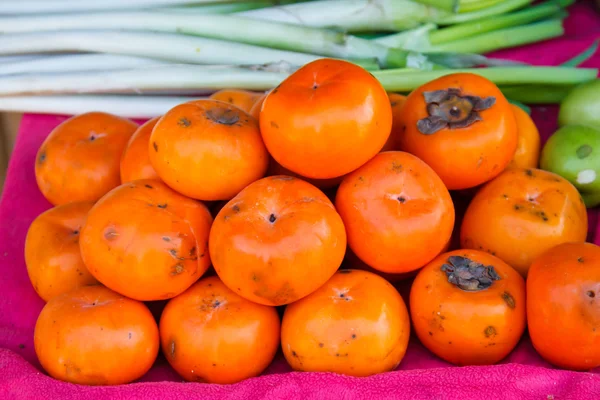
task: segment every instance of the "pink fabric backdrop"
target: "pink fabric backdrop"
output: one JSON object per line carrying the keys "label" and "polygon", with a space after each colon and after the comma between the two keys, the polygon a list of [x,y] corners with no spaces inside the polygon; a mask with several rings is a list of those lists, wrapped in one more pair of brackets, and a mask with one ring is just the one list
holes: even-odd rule
{"label": "pink fabric backdrop", "polygon": [[[33,290],[27,276],[23,253],[24,239],[29,225],[34,218],[50,206],[36,187],[33,165],[37,149],[50,130],[67,117],[31,114],[24,117],[10,165],[3,196],[0,203],[0,344],[0,399],[170,399],[193,398],[210,400],[222,398],[243,399],[279,398],[284,399],[441,399],[590,399],[600,397],[600,374],[595,371],[585,373],[564,371],[552,368],[535,353],[528,338],[524,337],[514,352],[499,365],[483,367],[453,367],[432,355],[414,337],[404,360],[396,371],[360,379],[325,373],[291,373],[280,354],[263,376],[227,386],[183,382],[160,356],[152,370],[138,382],[129,385],[110,387],[88,387],[59,382],[45,375],[36,359],[33,344],[33,327],[43,303]],[[593,11],[591,2],[581,2],[572,7],[570,16],[566,23],[566,37],[495,54],[499,57],[525,61],[539,65],[556,65],[579,53],[600,36],[600,17]],[[556,129],[556,106],[534,108],[533,116],[545,138]],[[599,209],[590,212],[590,241],[600,244]],[[600,53],[583,65],[600,68]],[[160,313],[160,304],[151,304],[153,311]],[[400,288],[405,295],[409,284],[405,283]]]}

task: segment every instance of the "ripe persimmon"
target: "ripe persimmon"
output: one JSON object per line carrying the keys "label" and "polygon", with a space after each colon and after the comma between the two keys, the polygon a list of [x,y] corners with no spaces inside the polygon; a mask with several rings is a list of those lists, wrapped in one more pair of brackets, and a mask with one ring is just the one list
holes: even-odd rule
{"label": "ripe persimmon", "polygon": [[259,375],[272,361],[279,347],[280,337],[280,320],[276,308],[250,302],[229,289],[215,276],[203,278],[181,294],[170,300],[163,311],[160,321],[160,333],[162,350],[171,366],[186,380],[191,381],[225,384],[233,383]]}
{"label": "ripe persimmon", "polygon": [[455,365],[487,365],[497,363],[508,355],[518,343],[525,329],[526,321],[525,282],[522,276],[510,266],[498,258],[487,253],[476,250],[457,250],[442,254],[420,270],[412,284],[410,295],[410,309],[415,332],[424,346],[439,357]]}
{"label": "ripe persimmon", "polygon": [[210,264],[207,242],[212,219],[208,208],[202,203],[179,194],[158,180],[137,180],[119,186],[100,199],[89,212],[87,220],[81,232],[80,246],[83,259],[91,274],[103,284],[115,291],[133,299],[145,301],[169,299],[184,291],[206,272]]}
{"label": "ripe persimmon", "polygon": [[342,176],[359,167],[380,151],[390,136],[392,121],[391,106],[386,92],[379,81],[363,68],[347,61],[328,59],[320,59],[309,63],[298,69],[268,94],[264,101],[260,115],[260,128],[266,147],[277,162],[286,168],[302,176],[309,178],[324,179]]}
{"label": "ripe persimmon", "polygon": [[235,106],[214,100],[198,100],[177,105],[166,113],[156,124],[151,135],[149,147],[150,162],[162,180],[178,192],[192,198],[209,201],[230,199],[246,186],[265,175],[268,166],[269,156],[261,137],[257,121],[248,114]]}
{"label": "ripe persimmon", "polygon": [[241,89],[221,89],[212,94],[209,98],[215,100],[221,101],[235,106],[247,113],[249,113],[252,107],[262,94],[262,93],[255,92]]}
{"label": "ripe persimmon", "polygon": [[407,308],[400,294],[391,284],[381,277],[366,271],[344,269],[339,271],[321,287],[307,296],[287,306],[284,313],[281,330],[281,344],[285,358],[294,370],[316,372],[331,372],[355,376],[366,376],[393,370],[399,365],[405,354],[410,336],[410,320]]}
{"label": "ripe persimmon", "polygon": [[517,123],[518,141],[516,151],[508,167],[525,168],[537,168],[539,162],[541,141],[539,132],[534,122],[528,114],[523,109],[518,106],[511,104]]}
{"label": "ripe persimmon", "polygon": [[54,205],[58,205],[78,201],[95,201],[120,184],[119,162],[128,141],[138,127],[136,123],[130,120],[106,113],[98,112],[90,112],[71,117],[54,128],[42,144],[37,153],[35,167],[35,174],[38,187],[46,199]]}
{"label": "ripe persimmon", "polygon": [[302,180],[287,176],[265,177],[249,185],[223,207],[215,219],[211,229],[209,243],[211,259],[216,272],[226,286],[238,294],[256,303],[277,306],[291,303],[311,293],[328,280],[340,266],[346,249],[346,232],[341,218],[326,195],[314,186]]}
{"label": "ripe persimmon", "polygon": [[283,175],[290,176],[301,179],[313,185],[322,190],[333,188],[339,185],[342,181],[345,176],[343,176],[325,179],[313,179],[304,177],[282,166],[275,160],[271,157],[266,176],[274,176]]}
{"label": "ripe persimmon", "polygon": [[250,109],[249,114],[253,117],[258,121],[259,121],[260,114],[264,100],[268,93],[269,92],[261,94],[256,100]]}
{"label": "ripe persimmon", "polygon": [[400,149],[416,155],[432,167],[450,190],[467,189],[481,184],[500,174],[513,158],[517,147],[517,123],[511,106],[497,86],[486,78],[470,73],[453,73],[428,82],[411,92],[403,105],[400,119],[403,127],[400,137]]}
{"label": "ripe persimmon", "polygon": [[533,261],[527,277],[527,299],[528,329],[533,346],[540,355],[549,362],[561,368],[577,370],[589,370],[600,366],[600,309],[599,305],[600,291],[600,247],[591,243],[573,242],[558,245],[546,251]]}
{"label": "ripe persimmon", "polygon": [[404,95],[396,93],[388,93],[389,98],[392,111],[392,128],[390,136],[387,143],[382,150],[383,151],[399,150],[400,136],[402,135],[404,127],[402,121],[402,107],[405,102],[407,97]]}
{"label": "ripe persimmon", "polygon": [[79,242],[80,231],[94,202],[74,202],[57,206],[42,213],[32,222],[28,230],[25,242],[25,259],[28,275],[35,291],[45,302],[56,296],[83,286],[98,284],[97,280],[90,274],[83,262],[80,251]]}
{"label": "ripe persimmon", "polygon": [[158,354],[159,348],[159,331],[155,320],[147,306],[141,302],[127,298],[101,285],[83,287],[52,298],[43,308],[36,322],[34,334],[35,351],[42,367],[54,378],[72,383],[90,385],[115,385],[128,383],[140,378],[151,368]]}
{"label": "ripe persimmon", "polygon": [[561,243],[575,241],[585,241],[587,234],[587,211],[580,195],[574,186],[565,179],[553,173],[537,169],[524,169],[510,168],[482,187],[470,202],[463,219],[460,236],[461,246],[465,248],[482,250],[499,257],[525,276],[532,261],[545,251]]}
{"label": "ripe persimmon", "polygon": [[153,129],[160,117],[155,117],[142,124],[132,136],[123,152],[120,164],[120,171],[121,183],[129,182],[141,179],[159,179],[158,175],[152,166],[149,159],[149,141]]}
{"label": "ripe persimmon", "polygon": [[356,255],[372,268],[388,273],[406,273],[420,268],[437,256],[448,245],[453,231],[455,214],[451,197],[443,182],[429,166],[416,157],[406,152],[391,151],[379,153],[365,164],[345,177],[337,191],[335,205],[345,224],[349,246]]}

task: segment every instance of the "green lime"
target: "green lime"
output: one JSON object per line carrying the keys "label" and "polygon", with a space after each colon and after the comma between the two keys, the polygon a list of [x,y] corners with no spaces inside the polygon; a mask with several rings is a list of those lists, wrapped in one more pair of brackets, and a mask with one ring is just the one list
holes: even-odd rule
{"label": "green lime", "polygon": [[580,125],[569,125],[558,129],[548,140],[541,151],[540,167],[545,170],[553,172],[567,179],[582,193],[600,193],[600,130]]}
{"label": "green lime", "polygon": [[560,105],[558,120],[559,126],[574,125],[585,125],[600,129],[600,79],[599,79],[582,84],[573,88],[563,100]]}

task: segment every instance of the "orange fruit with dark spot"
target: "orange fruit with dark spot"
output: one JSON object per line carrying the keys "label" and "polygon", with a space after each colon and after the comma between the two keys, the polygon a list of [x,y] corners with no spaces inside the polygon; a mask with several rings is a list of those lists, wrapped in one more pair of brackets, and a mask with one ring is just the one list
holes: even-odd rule
{"label": "orange fruit with dark spot", "polygon": [[246,299],[261,304],[276,306],[291,303],[309,294],[327,281],[341,265],[346,247],[346,234],[342,220],[327,196],[313,185],[299,179],[287,176],[275,176],[261,179],[249,185],[223,207],[215,219],[211,229],[209,243],[211,257],[216,273],[229,288]]}
{"label": "orange fruit with dark spot", "polygon": [[512,160],[507,167],[526,168],[537,168],[539,163],[541,142],[539,132],[534,122],[528,114],[521,108],[515,105],[511,105],[516,118],[518,135],[518,141],[517,148]]}
{"label": "orange fruit with dark spot", "polygon": [[264,371],[272,361],[279,347],[280,337],[280,321],[278,313],[274,307],[257,304],[243,298],[228,288],[215,276],[203,278],[181,294],[169,301],[161,315],[160,324],[160,333],[162,349],[169,363],[184,379],[191,381],[224,384],[235,383],[258,375]]}
{"label": "orange fruit with dark spot", "polygon": [[220,101],[233,105],[246,112],[250,112],[251,108],[260,97],[261,93],[240,89],[221,89],[214,93],[208,98]]}
{"label": "orange fruit with dark spot", "polygon": [[461,227],[460,238],[462,248],[476,249],[488,252],[499,257],[525,276],[533,260],[547,250],[561,243],[585,241],[588,227],[587,210],[579,193],[571,183],[558,175],[544,170],[510,168],[482,187],[471,201],[465,213]]}
{"label": "orange fruit with dark spot", "polygon": [[136,123],[130,120],[106,113],[98,112],[89,112],[69,118],[54,128],[42,144],[37,153],[35,168],[35,175],[38,186],[45,198],[54,205],[58,205],[78,201],[95,201],[120,184],[120,176],[119,167],[121,156],[130,138],[138,127]]}
{"label": "orange fruit with dark spot", "polygon": [[547,361],[560,368],[585,371],[600,367],[600,247],[592,243],[572,242],[558,245],[543,253],[533,261],[527,279],[527,306],[529,334],[534,348]]}
{"label": "orange fruit with dark spot", "polygon": [[345,224],[349,246],[360,259],[373,268],[386,273],[398,274],[411,272],[427,264],[448,246],[453,231],[455,215],[452,200],[448,191],[442,181],[430,167],[418,158],[408,153],[396,151],[391,151],[378,154],[364,165],[345,177],[336,194],[336,207]]}
{"label": "orange fruit with dark spot", "polygon": [[80,245],[83,259],[91,274],[103,284],[115,291],[133,299],[145,301],[169,299],[183,292],[205,273],[209,266],[208,239],[212,218],[207,207],[200,202],[188,198],[174,191],[158,180],[139,180],[121,185],[107,194],[94,205],[81,232]]}
{"label": "orange fruit with dark spot", "polygon": [[399,365],[406,352],[410,334],[410,320],[406,306],[400,294],[388,281],[372,273],[358,270],[340,270],[321,287],[309,295],[287,306],[283,316],[281,332],[281,344],[284,356],[293,369],[300,371],[321,372],[331,372],[354,376],[366,376],[393,370]]}
{"label": "orange fruit with dark spot", "polygon": [[402,108],[400,119],[403,126],[400,138],[400,150],[414,154],[425,162],[438,174],[449,190],[467,189],[488,181],[501,173],[511,161],[517,148],[518,129],[513,110],[510,104],[496,85],[484,77],[470,73],[453,73],[433,80],[410,92]]}
{"label": "orange fruit with dark spot", "polygon": [[155,320],[148,308],[141,302],[127,298],[101,285],[80,288],[52,298],[43,308],[36,322],[34,334],[35,351],[42,367],[55,379],[82,385],[118,385],[132,382],[142,377],[152,366],[158,354],[159,348],[159,331]]}
{"label": "orange fruit with dark spot", "polygon": [[79,242],[80,232],[89,211],[93,205],[93,202],[73,202],[54,207],[42,213],[33,221],[28,230],[25,242],[25,259],[28,275],[36,292],[43,300],[47,301],[56,296],[83,286],[98,284],[97,280],[90,274],[83,262],[80,251]]}
{"label": "orange fruit with dark spot", "polygon": [[342,176],[359,167],[380,151],[390,136],[392,124],[392,114],[389,99],[381,83],[366,70],[350,62],[324,58],[308,63],[293,73],[267,95],[264,101],[260,115],[260,129],[267,148],[274,159],[284,167],[304,177],[315,179],[327,179]]}
{"label": "orange fruit with dark spot", "polygon": [[265,176],[269,161],[269,156],[261,137],[257,121],[245,112],[234,106],[215,100],[197,100],[175,106],[164,115],[156,124],[151,135],[149,147],[150,162],[162,180],[175,190],[189,197],[206,201],[229,200],[247,185]]}
{"label": "orange fruit with dark spot", "polygon": [[156,117],[149,120],[139,127],[130,139],[122,155],[120,163],[120,170],[121,182],[124,183],[140,179],[159,179],[158,175],[152,166],[149,159],[149,140],[153,129],[160,117]]}
{"label": "orange fruit with dark spot", "polygon": [[526,323],[525,282],[522,276],[510,266],[498,258],[487,253],[475,250],[457,250],[442,254],[420,270],[412,284],[409,303],[414,330],[422,344],[437,356],[455,365],[490,365],[501,361],[515,348],[524,332]]}

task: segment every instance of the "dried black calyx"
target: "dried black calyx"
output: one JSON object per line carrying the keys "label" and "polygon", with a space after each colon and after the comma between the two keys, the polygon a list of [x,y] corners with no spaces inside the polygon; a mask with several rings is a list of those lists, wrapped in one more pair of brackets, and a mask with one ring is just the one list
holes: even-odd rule
{"label": "dried black calyx", "polygon": [[429,116],[418,121],[417,128],[421,133],[429,135],[447,127],[451,129],[464,128],[482,119],[479,112],[488,109],[494,105],[497,99],[493,96],[482,98],[476,96],[462,95],[460,90],[455,88],[448,88],[450,89],[424,92],[423,95],[425,99],[427,110]]}
{"label": "dried black calyx", "polygon": [[495,270],[493,266],[486,266],[482,264],[465,257],[459,256],[452,256],[448,258],[447,263],[442,265],[441,270],[446,273],[449,282],[461,289],[467,291],[477,291],[485,289],[491,286],[494,281],[501,279]]}
{"label": "dried black calyx", "polygon": [[210,109],[206,111],[206,115],[209,119],[218,124],[231,126],[239,122],[240,116],[239,112],[233,109],[219,107],[215,107]]}

